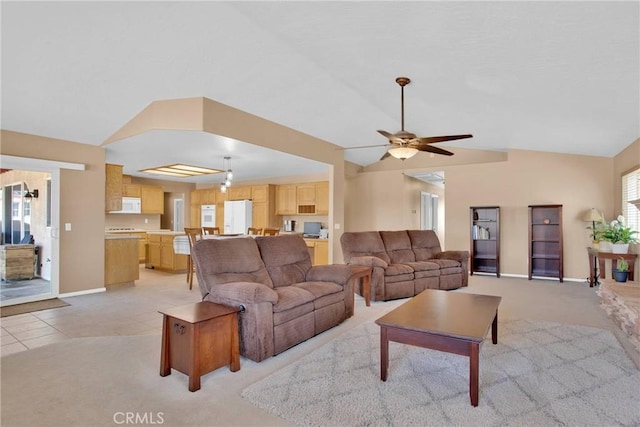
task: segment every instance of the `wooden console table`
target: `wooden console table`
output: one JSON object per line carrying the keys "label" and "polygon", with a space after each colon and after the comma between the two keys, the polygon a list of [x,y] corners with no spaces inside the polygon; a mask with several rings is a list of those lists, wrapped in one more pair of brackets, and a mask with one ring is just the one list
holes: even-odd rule
{"label": "wooden console table", "polygon": [[610,259],[612,263],[612,269],[616,269],[618,261],[621,257],[627,261],[629,265],[628,278],[630,281],[634,281],[634,270],[635,264],[638,254],[634,253],[619,254],[610,252],[601,252],[589,247],[587,249],[589,257],[590,274],[589,281],[590,287],[592,287],[599,284],[599,278],[606,279],[605,264],[605,260]]}

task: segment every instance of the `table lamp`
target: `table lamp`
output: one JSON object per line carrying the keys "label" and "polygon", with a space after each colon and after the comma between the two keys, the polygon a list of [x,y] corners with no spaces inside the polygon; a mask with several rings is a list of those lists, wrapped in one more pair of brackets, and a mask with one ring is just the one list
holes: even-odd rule
{"label": "table lamp", "polygon": [[594,242],[595,240],[596,222],[602,221],[603,220],[603,216],[601,215],[599,211],[594,208],[591,208],[590,210],[586,212],[582,219],[583,221],[588,222],[592,222],[592,235]]}

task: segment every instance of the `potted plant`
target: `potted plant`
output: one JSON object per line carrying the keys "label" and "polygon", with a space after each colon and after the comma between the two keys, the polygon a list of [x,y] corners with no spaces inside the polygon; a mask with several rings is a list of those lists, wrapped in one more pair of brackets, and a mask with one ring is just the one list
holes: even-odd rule
{"label": "potted plant", "polygon": [[612,243],[612,253],[627,253],[629,244],[638,242],[637,238],[634,236],[637,232],[626,226],[625,225],[624,217],[620,214],[616,219],[606,226],[602,232],[601,238]]}
{"label": "potted plant", "polygon": [[599,249],[599,244],[602,239],[603,241],[603,233],[606,228],[608,224],[603,221],[605,220],[601,220],[597,221],[594,221],[592,226],[586,227],[588,230],[592,230],[590,236],[592,240],[594,249]]}
{"label": "potted plant", "polygon": [[619,257],[619,259],[617,262],[617,268],[612,270],[613,278],[616,280],[614,281],[623,283],[627,281],[628,277],[628,270],[629,266],[627,261],[623,257]]}

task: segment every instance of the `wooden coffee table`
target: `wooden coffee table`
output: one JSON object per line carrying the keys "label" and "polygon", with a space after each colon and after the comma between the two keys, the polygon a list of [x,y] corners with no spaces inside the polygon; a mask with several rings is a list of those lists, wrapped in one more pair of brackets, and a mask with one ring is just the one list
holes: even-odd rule
{"label": "wooden coffee table", "polygon": [[473,406],[478,406],[479,360],[480,348],[491,326],[492,344],[497,344],[498,307],[502,297],[428,289],[377,320],[376,324],[380,325],[381,380],[386,381],[388,373],[389,341],[397,342],[466,356],[470,357],[470,399]]}

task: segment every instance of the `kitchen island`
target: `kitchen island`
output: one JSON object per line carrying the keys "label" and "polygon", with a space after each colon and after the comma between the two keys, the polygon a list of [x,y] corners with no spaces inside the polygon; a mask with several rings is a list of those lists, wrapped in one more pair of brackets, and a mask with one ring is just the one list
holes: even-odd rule
{"label": "kitchen island", "polygon": [[105,288],[129,285],[133,285],[139,278],[138,244],[139,236],[113,234],[105,234]]}
{"label": "kitchen island", "polygon": [[181,236],[186,236],[184,232],[164,231],[154,231],[152,232],[147,232],[148,243],[148,247],[145,264],[146,267],[174,273],[183,273],[187,271],[188,263],[188,255],[174,252],[174,238]]}

